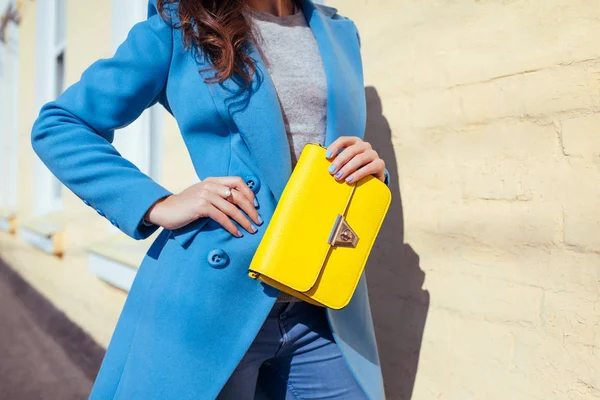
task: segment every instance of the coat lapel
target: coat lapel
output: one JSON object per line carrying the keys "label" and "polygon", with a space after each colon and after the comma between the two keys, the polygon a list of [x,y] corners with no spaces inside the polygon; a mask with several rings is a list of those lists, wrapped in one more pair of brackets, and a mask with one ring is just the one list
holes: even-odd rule
{"label": "coat lapel", "polygon": [[[278,202],[292,171],[290,150],[276,89],[258,49],[253,44],[249,48],[249,54],[255,61],[257,69],[249,91],[242,91],[234,78],[229,79],[222,83],[209,85],[217,110],[225,122],[232,131],[241,135],[264,179]],[[356,31],[352,22],[343,18],[332,19],[335,9],[328,7],[318,8],[309,0],[301,0],[301,6],[316,39],[325,70],[328,91],[327,122],[325,147],[342,135],[354,135],[363,137],[366,118],[364,91],[362,80],[362,67]]]}
{"label": "coat lapel", "polygon": [[231,131],[241,135],[263,177],[274,196],[278,200],[288,178],[291,174],[291,157],[282,114],[276,90],[263,60],[255,46],[250,45],[248,54],[255,61],[256,71],[249,90],[243,91],[237,79],[231,78],[220,84],[209,84],[217,110]]}

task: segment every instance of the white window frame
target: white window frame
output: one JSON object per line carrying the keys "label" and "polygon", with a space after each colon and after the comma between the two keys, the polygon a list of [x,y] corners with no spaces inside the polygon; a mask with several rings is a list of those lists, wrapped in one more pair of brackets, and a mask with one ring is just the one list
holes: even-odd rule
{"label": "white window frame", "polygon": [[[4,112],[9,107],[5,107],[6,99],[8,94],[6,90],[8,79],[5,79],[6,69],[5,62],[6,54],[6,44],[0,43],[0,188],[6,186],[5,180],[7,179],[4,172],[7,164],[7,153],[5,149],[8,138],[7,131],[5,125],[5,117]],[[7,201],[5,192],[0,190],[0,208],[4,207]]]}
{"label": "white window frame", "polygon": [[[58,0],[45,0],[37,3],[36,32],[36,109],[38,110],[46,103],[55,99],[65,88],[65,76],[62,77],[63,88],[57,88],[57,59],[62,54],[64,67],[67,37],[57,44],[57,26],[58,22],[57,8]],[[63,211],[64,205],[64,187],[36,156],[34,171],[35,192],[34,209],[34,216],[40,216],[50,213]],[[66,27],[66,0],[65,1],[65,18],[63,22]]]}
{"label": "white window frame", "polygon": [[[9,22],[6,31],[5,43],[0,46],[0,189],[0,207],[12,210],[17,210],[18,190],[18,113],[19,91],[19,33],[18,26],[13,22]],[[7,2],[16,8],[15,0]]]}
{"label": "white window frame", "polygon": [[[164,125],[164,113],[160,105],[156,104],[148,109],[134,122],[116,132],[113,144],[122,156],[126,158],[134,164],[142,171],[155,180],[160,181],[162,173],[162,164],[163,144],[162,140]],[[111,48],[113,55],[117,48],[126,38],[133,25],[147,19],[147,0],[132,0],[125,2],[121,0],[111,0]],[[112,226],[108,229],[115,230]]]}

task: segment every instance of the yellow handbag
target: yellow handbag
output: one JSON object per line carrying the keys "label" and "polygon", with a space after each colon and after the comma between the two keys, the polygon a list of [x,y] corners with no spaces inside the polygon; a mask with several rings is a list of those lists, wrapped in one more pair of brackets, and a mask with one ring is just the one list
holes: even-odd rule
{"label": "yellow handbag", "polygon": [[325,158],[326,148],[318,143],[309,143],[304,147],[273,214],[249,267],[249,276],[312,304],[337,309],[345,307],[352,297],[391,202],[391,192],[387,185],[371,174],[353,183],[339,182],[327,171],[331,161]]}

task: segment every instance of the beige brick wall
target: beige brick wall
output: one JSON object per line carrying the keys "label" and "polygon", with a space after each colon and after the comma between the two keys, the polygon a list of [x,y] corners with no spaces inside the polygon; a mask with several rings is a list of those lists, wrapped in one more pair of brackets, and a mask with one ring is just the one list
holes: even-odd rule
{"label": "beige brick wall", "polygon": [[596,0],[486,1],[334,0],[327,2],[357,23],[361,37],[370,110],[367,136],[386,161],[394,179],[394,203],[367,269],[389,399],[600,399],[600,53],[600,6]]}
{"label": "beige brick wall", "polygon": [[[491,1],[328,0],[343,13],[355,20],[360,30],[370,111],[367,136],[380,152],[392,173],[394,202],[368,266],[370,292],[389,399],[600,399],[600,134],[600,10],[597,0]],[[96,279],[86,268],[86,246],[108,235],[108,223],[70,194],[66,193],[68,251],[62,260],[42,254],[17,238],[0,233],[0,255],[101,344],[107,344],[125,295]],[[19,218],[29,218],[33,207],[33,158],[28,135],[35,116],[35,2],[25,1],[21,35],[19,190]],[[93,60],[110,55],[110,1],[68,1],[67,83],[72,83]],[[166,117],[163,182],[171,190],[181,190],[195,179],[190,163],[181,164],[181,155],[186,153],[174,119]]]}

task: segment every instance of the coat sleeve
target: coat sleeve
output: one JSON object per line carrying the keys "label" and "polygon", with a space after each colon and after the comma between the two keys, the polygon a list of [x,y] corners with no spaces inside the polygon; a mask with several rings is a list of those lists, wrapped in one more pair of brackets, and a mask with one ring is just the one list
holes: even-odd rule
{"label": "coat sleeve", "polygon": [[390,182],[390,177],[389,172],[387,168],[385,168],[385,172],[384,170],[385,176],[384,183],[389,186]]}
{"label": "coat sleeve", "polygon": [[173,44],[171,25],[158,14],[151,0],[147,19],[133,26],[112,57],[96,61],[85,70],[78,81],[66,89],[57,99],[42,106],[32,127],[31,136],[32,147],[41,160],[58,179],[81,199],[123,232],[134,239],[145,239],[158,229],[158,225],[145,225],[141,222],[144,215],[154,202],[172,193],[142,172],[132,163],[120,155],[113,145],[114,131],[128,125],[140,116],[145,109],[162,99],[171,61]]}

